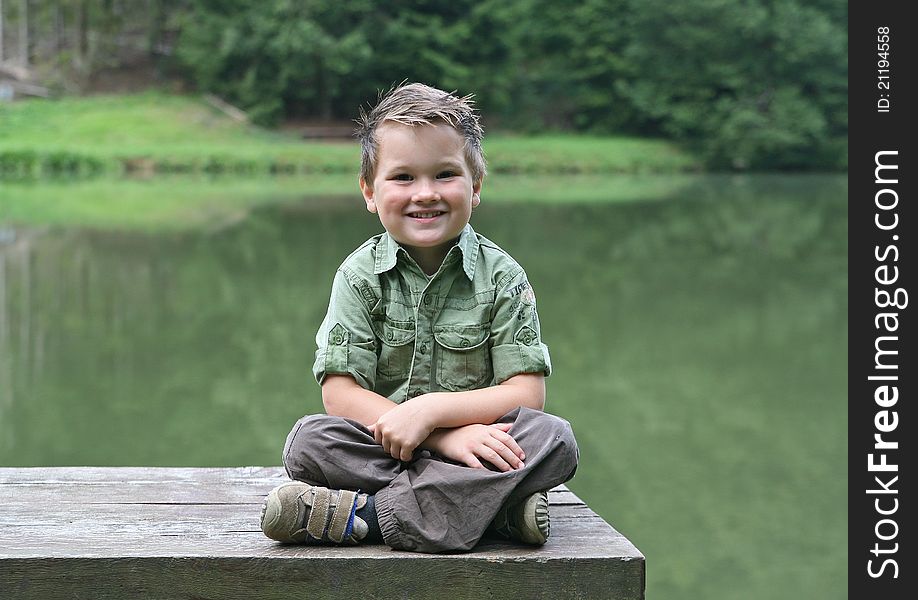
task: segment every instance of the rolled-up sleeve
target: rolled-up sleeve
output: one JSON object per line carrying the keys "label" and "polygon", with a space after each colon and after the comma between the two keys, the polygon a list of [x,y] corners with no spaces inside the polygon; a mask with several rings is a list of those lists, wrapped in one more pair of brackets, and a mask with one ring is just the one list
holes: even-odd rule
{"label": "rolled-up sleeve", "polygon": [[376,381],[376,339],[372,329],[369,311],[358,281],[340,269],[335,275],[327,313],[316,335],[317,350],[313,370],[316,379],[321,385],[326,376],[333,374],[351,375],[360,386],[370,390],[374,389]]}
{"label": "rolled-up sleeve", "polygon": [[490,342],[495,384],[499,384],[515,375],[523,373],[543,373],[547,378],[551,373],[551,363],[548,348],[541,340],[540,326],[536,308],[535,295],[524,271],[521,269],[500,283],[497,289],[491,326]]}

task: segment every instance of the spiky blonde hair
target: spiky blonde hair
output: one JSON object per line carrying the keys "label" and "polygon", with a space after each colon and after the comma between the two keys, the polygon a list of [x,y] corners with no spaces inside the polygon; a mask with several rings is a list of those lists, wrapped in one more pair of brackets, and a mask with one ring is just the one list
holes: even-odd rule
{"label": "spiky blonde hair", "polygon": [[486,165],[481,146],[483,131],[474,107],[473,95],[459,96],[424,84],[404,82],[380,94],[377,104],[367,113],[361,107],[355,134],[361,144],[361,163],[360,176],[368,185],[372,185],[376,167],[379,144],[375,133],[384,122],[394,122],[409,126],[428,125],[438,121],[446,122],[464,138],[464,152],[474,182],[479,183],[486,174]]}

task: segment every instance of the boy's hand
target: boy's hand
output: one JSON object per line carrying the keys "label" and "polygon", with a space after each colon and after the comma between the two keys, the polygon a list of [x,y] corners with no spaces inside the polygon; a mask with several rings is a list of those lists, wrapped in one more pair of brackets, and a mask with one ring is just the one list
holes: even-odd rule
{"label": "boy's hand", "polygon": [[439,430],[431,440],[431,444],[438,453],[455,461],[463,463],[472,468],[485,468],[481,461],[484,460],[503,472],[524,467],[525,454],[515,440],[507,433],[512,425],[508,423],[498,423],[490,425],[474,424],[447,430]]}
{"label": "boy's hand", "polygon": [[396,406],[379,417],[377,421],[368,428],[373,435],[376,442],[380,444],[387,453],[397,460],[408,461],[412,459],[414,450],[431,434],[435,427],[429,419],[423,402],[407,401]]}

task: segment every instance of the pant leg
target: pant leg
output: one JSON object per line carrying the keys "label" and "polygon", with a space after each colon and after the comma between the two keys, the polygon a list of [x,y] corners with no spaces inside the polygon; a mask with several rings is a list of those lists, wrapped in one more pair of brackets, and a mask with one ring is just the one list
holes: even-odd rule
{"label": "pant leg", "polygon": [[471,549],[479,540],[504,502],[517,500],[535,492],[549,489],[570,479],[575,473],[579,457],[579,451],[568,421],[536,410],[520,407],[502,417],[500,421],[514,424],[509,432],[525,452],[525,468],[505,472],[471,468],[434,457],[415,460],[376,493],[376,509],[385,543],[393,548],[424,552],[462,551]]}
{"label": "pant leg", "polygon": [[283,463],[288,475],[291,479],[336,489],[358,490],[373,494],[390,483],[403,469],[402,463],[387,454],[370,433],[361,423],[350,419],[319,414],[305,416],[296,423],[287,438],[283,453]]}
{"label": "pant leg", "polygon": [[580,455],[569,422],[552,415],[521,407],[505,415],[498,421],[513,424],[509,432],[526,454],[524,469],[505,472],[471,468],[436,457],[425,451],[415,453],[419,458],[407,464],[389,456],[360,423],[349,419],[312,414],[299,420],[287,437],[283,459],[288,475],[293,479],[337,489],[361,490],[376,495],[376,509],[385,544],[397,549],[425,552],[461,551],[471,549],[479,540],[502,505],[568,481],[574,475]]}

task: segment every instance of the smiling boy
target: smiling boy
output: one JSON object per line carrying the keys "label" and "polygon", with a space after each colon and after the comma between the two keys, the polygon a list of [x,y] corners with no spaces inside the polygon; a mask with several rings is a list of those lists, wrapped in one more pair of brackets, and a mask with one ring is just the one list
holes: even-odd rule
{"label": "smiling boy", "polygon": [[420,84],[407,84],[389,91],[360,123],[362,162],[359,183],[368,211],[377,214],[386,232],[365,242],[342,263],[334,278],[328,311],[318,333],[314,373],[321,386],[326,415],[310,415],[299,420],[286,440],[283,461],[292,481],[270,492],[262,513],[262,529],[268,537],[282,542],[317,543],[383,542],[396,549],[430,552],[469,550],[488,531],[525,543],[544,544],[550,533],[546,490],[570,479],[576,470],[579,452],[568,422],[543,412],[545,397],[544,377],[552,372],[547,347],[542,344],[534,294],[522,268],[506,252],[473,230],[468,221],[479,202],[485,166],[481,148],[482,131],[470,100]]}

